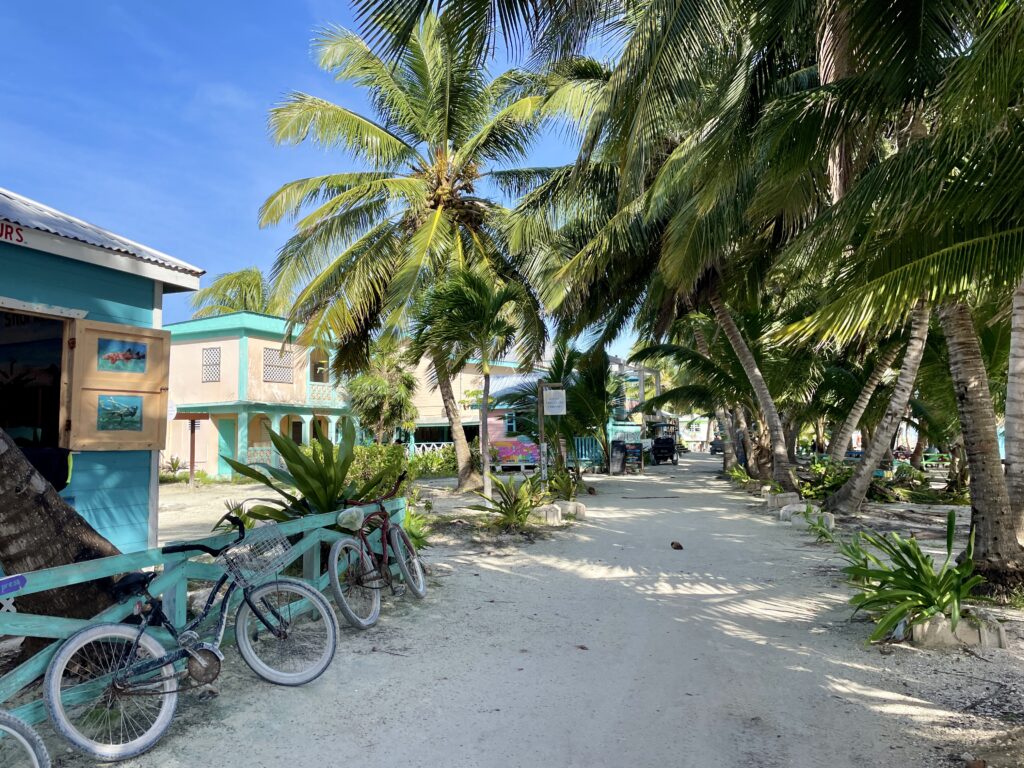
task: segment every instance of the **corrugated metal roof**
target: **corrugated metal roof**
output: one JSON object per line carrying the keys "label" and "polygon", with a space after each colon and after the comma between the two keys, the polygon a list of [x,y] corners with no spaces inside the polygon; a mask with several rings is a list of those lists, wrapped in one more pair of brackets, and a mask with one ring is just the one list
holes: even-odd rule
{"label": "corrugated metal roof", "polygon": [[0,217],[24,227],[45,232],[115,252],[138,260],[197,277],[203,275],[205,271],[178,259],[110,232],[94,225],[8,190],[0,187]]}

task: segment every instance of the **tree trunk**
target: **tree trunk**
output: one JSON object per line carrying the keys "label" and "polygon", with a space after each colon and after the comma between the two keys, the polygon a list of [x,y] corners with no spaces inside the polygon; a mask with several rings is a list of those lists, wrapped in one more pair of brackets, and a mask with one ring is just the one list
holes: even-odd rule
{"label": "tree trunk", "polygon": [[797,451],[801,426],[796,420],[789,419],[785,430],[788,456],[789,461],[795,465],[797,461]]}
{"label": "tree trunk", "polygon": [[752,386],[770,433],[773,462],[772,477],[786,491],[797,492],[798,486],[788,458],[785,432],[776,406],[755,358],[717,290],[713,290],[710,300],[716,318],[725,333],[745,372]]}
{"label": "tree trunk", "polygon": [[940,307],[938,314],[949,352],[949,366],[955,390],[963,443],[962,461],[966,458],[971,502],[971,524],[975,531],[975,559],[982,571],[989,572],[1020,565],[1024,555],[1019,539],[1022,531],[1012,515],[998,447],[995,414],[982,352],[971,312],[964,303],[956,303]]}
{"label": "tree trunk", "polygon": [[1024,527],[1024,281],[1014,291],[1012,303],[1012,323],[1009,356],[1009,365],[1005,409],[1005,455],[1006,471],[1005,478],[1013,523],[1019,539]]}
{"label": "tree trunk", "polygon": [[473,468],[471,451],[461,420],[458,404],[455,397],[450,377],[445,366],[434,359],[433,363],[437,379],[438,389],[441,395],[455,450],[458,472],[457,492],[464,492],[481,486],[481,478]]}
{"label": "tree trunk", "polygon": [[[819,78],[822,85],[828,85],[849,76],[852,70],[847,11],[841,3],[833,1],[821,3],[822,10],[816,33],[816,43]],[[836,144],[830,148],[827,169],[830,195],[834,203],[843,197],[851,182],[853,173],[852,162],[852,138],[848,135],[843,135]],[[830,103],[826,109],[831,113],[837,106]]]}
{"label": "tree trunk", "polygon": [[[100,534],[66,502],[30,463],[4,430],[0,428],[0,566],[5,574],[11,575],[117,555],[120,551]],[[16,609],[22,613],[78,618],[91,618],[115,602],[109,593],[110,579],[102,579],[70,587],[46,591],[16,598]],[[34,652],[49,641],[30,642]]]}
{"label": "tree trunk", "polygon": [[894,362],[898,352],[898,347],[894,346],[881,357],[873,369],[850,411],[839,430],[834,436],[829,448],[831,462],[841,462],[844,458],[851,439],[858,426],[860,421],[884,375]]}
{"label": "tree trunk", "polygon": [[749,427],[746,418],[745,410],[743,406],[738,406],[736,410],[736,428],[738,443],[742,449],[742,456],[739,461],[743,468],[749,476],[753,477],[756,473],[751,473],[750,469],[753,451],[753,446],[750,438]]}
{"label": "tree trunk", "polygon": [[917,430],[917,439],[912,453],[910,457],[910,462],[911,466],[919,471],[923,471],[923,458],[924,450],[928,441],[927,437],[919,420]]}
{"label": "tree trunk", "polygon": [[723,455],[723,472],[727,472],[732,469],[737,465],[737,461],[733,439],[733,430],[731,417],[728,416],[724,408],[720,407],[716,409],[716,418],[722,439]]}
{"label": "tree trunk", "polygon": [[[488,429],[489,407],[490,376],[486,361],[484,361],[483,384],[483,392],[480,413],[480,440],[481,460],[483,479],[483,493],[489,500],[491,497],[492,481],[490,471],[489,438]],[[556,441],[559,436],[555,435]]]}
{"label": "tree trunk", "polygon": [[930,309],[926,301],[921,298],[913,311],[910,336],[893,393],[885,414],[874,430],[869,444],[865,444],[862,457],[853,474],[835,494],[827,499],[825,506],[830,511],[846,514],[851,514],[857,510],[865,498],[876,468],[886,452],[907,408],[914,386],[927,339],[930,315]]}

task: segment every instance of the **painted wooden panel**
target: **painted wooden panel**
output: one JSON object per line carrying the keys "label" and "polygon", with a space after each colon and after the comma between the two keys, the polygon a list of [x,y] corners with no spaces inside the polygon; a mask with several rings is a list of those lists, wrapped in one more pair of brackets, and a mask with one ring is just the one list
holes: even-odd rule
{"label": "painted wooden panel", "polygon": [[152,327],[153,322],[153,282],[149,279],[17,246],[0,243],[0,295],[22,301],[86,310],[90,320]]}
{"label": "painted wooden panel", "polygon": [[84,452],[75,454],[71,484],[60,494],[66,498],[73,498],[74,507],[102,534],[123,552],[135,552],[148,547],[149,495],[151,467],[151,451],[120,451],[116,452]]}

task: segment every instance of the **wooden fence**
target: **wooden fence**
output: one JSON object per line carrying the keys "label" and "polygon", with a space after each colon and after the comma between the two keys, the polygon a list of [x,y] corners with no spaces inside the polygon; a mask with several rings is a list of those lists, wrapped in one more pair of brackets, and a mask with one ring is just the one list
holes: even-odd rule
{"label": "wooden fence", "polygon": [[[0,598],[7,600],[27,595],[145,569],[159,569],[162,573],[149,584],[149,593],[163,597],[164,611],[176,627],[186,622],[189,581],[216,582],[225,571],[201,552],[164,555],[160,547],[147,550],[0,578]],[[62,640],[92,624],[103,622],[120,622],[130,615],[138,598],[132,597],[109,607],[91,619],[77,619],[3,611],[0,615],[0,636],[29,637],[56,640],[0,678],[0,705],[31,724],[46,720],[46,710],[37,690],[32,696],[28,689],[45,671]],[[337,522],[338,512],[305,517],[280,524],[280,531],[294,541],[289,564],[302,558],[302,578],[320,590],[327,589],[328,577],[321,563],[321,544],[330,544],[346,535],[329,528]],[[402,523],[406,507],[404,498],[384,502],[393,521]],[[232,532],[194,541],[218,549],[236,538]],[[163,629],[153,629],[152,633],[166,648],[174,645],[172,638]],[[377,507],[357,507],[368,514]]]}

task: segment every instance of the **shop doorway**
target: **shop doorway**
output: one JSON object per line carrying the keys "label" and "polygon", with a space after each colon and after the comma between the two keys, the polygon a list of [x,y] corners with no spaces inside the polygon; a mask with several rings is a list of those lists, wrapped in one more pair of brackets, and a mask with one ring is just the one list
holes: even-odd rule
{"label": "shop doorway", "polygon": [[64,360],[63,340],[65,336],[65,321],[42,316],[2,310],[0,314],[0,425],[22,449],[51,449],[61,446],[61,389]]}

